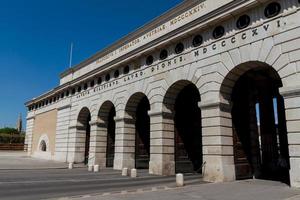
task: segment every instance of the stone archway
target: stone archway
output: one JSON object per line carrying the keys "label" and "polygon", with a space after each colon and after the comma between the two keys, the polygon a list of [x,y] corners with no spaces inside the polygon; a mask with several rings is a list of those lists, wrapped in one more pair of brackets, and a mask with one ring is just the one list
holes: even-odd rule
{"label": "stone archway", "polygon": [[77,137],[82,139],[81,140],[80,143],[82,143],[80,146],[82,147],[79,153],[81,155],[77,155],[80,157],[81,162],[85,163],[83,164],[88,164],[89,159],[90,147],[90,138],[91,128],[90,126],[91,116],[90,112],[88,108],[85,107],[80,110],[77,120],[76,133],[77,131]]}
{"label": "stone archway", "polygon": [[231,109],[234,155],[234,159],[236,179],[258,178],[285,182],[289,184],[289,157],[286,125],[285,110],[283,99],[279,93],[279,89],[282,85],[281,80],[277,72],[271,66],[258,62],[250,62],[238,66],[229,73],[224,80],[221,89],[221,97],[231,105]]}
{"label": "stone archway", "polygon": [[134,93],[129,99],[126,105],[125,111],[127,116],[127,119],[125,123],[128,128],[130,127],[131,134],[134,135],[134,147],[135,145],[134,152],[135,168],[140,169],[149,169],[150,153],[150,118],[148,112],[150,109],[150,104],[147,96],[142,93]]}
{"label": "stone archway", "polygon": [[202,141],[201,118],[201,111],[198,105],[200,101],[200,95],[198,90],[196,86],[192,83],[188,81],[178,81],[171,86],[168,90],[164,98],[163,104],[169,111],[171,116],[171,121],[173,125],[174,143],[174,149],[175,171],[177,173],[201,173],[202,171],[203,156],[202,155]]}
{"label": "stone archway", "polygon": [[[103,146],[97,148],[102,148],[102,152],[105,152],[105,166],[108,167],[113,167],[114,158],[115,152],[115,132],[116,126],[114,118],[116,116],[116,112],[115,107],[113,103],[109,101],[105,101],[107,102],[104,102],[99,110],[98,116],[99,120],[100,123],[98,125],[99,129],[96,134],[96,136],[100,139],[95,141],[101,142]],[[100,158],[98,159],[103,159],[104,155],[103,156],[95,155],[99,157]]]}

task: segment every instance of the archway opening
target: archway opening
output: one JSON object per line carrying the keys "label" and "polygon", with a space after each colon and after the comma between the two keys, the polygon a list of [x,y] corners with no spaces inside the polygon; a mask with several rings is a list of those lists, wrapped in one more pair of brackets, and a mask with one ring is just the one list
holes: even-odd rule
{"label": "archway opening", "polygon": [[148,114],[148,112],[150,109],[150,105],[147,97],[145,95],[140,101],[137,106],[136,112],[135,129],[135,167],[138,169],[148,169],[149,167],[150,155],[150,118]]}
{"label": "archway opening", "polygon": [[77,132],[83,135],[84,139],[83,144],[84,142],[83,163],[87,165],[89,160],[90,144],[90,135],[91,129],[90,125],[91,117],[90,110],[89,112],[88,108],[83,108],[80,112],[78,117],[78,121]]}
{"label": "archway opening", "polygon": [[116,114],[115,107],[112,105],[109,111],[109,112],[107,120],[107,140],[106,157],[106,167],[113,167],[115,150],[115,126],[116,126],[114,118]]}
{"label": "archway opening", "polygon": [[40,143],[40,151],[45,152],[47,151],[47,145],[45,141],[46,140],[42,140]]}
{"label": "archway opening", "polygon": [[285,183],[289,183],[289,157],[286,126],[284,102],[282,97],[279,93],[279,89],[282,85],[281,81],[276,71],[272,68],[268,66],[259,66],[248,70],[238,77],[234,82],[231,94],[232,111],[231,111],[233,126],[234,157],[236,174],[236,179],[244,179],[253,178],[280,181]]}
{"label": "archway opening", "polygon": [[196,86],[192,84],[188,84],[181,89],[178,94],[175,101],[174,110],[174,117],[175,139],[175,169],[176,173],[202,173],[202,164],[203,160],[202,151],[202,142],[201,111],[197,104],[200,100],[200,95]]}

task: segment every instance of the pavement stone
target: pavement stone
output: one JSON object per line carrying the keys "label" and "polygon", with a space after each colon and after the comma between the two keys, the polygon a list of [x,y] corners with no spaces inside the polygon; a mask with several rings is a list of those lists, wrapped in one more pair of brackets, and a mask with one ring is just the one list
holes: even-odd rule
{"label": "pavement stone", "polygon": [[95,195],[76,197],[71,197],[68,199],[77,200],[141,200],[139,199],[148,200],[158,199],[161,200],[195,200],[193,199],[202,200],[300,200],[300,190],[291,188],[284,184],[276,182],[259,180],[249,180],[245,181],[240,181],[224,183],[204,184],[199,185],[187,186],[180,188],[157,188],[154,190],[142,190],[131,192],[124,193],[110,194],[106,193],[101,195]]}
{"label": "pavement stone", "polygon": [[[0,151],[0,170],[24,170],[45,169],[64,169],[68,167],[67,163],[51,161],[33,158],[29,156],[27,156],[27,152],[21,151]],[[75,165],[75,167],[83,167],[80,163],[79,165]]]}

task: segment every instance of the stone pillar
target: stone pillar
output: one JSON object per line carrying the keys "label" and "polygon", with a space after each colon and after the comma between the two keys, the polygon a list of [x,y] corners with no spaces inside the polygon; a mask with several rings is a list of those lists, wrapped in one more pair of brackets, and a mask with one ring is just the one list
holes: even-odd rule
{"label": "stone pillar", "polygon": [[290,163],[290,183],[292,187],[300,187],[300,86],[296,86],[298,87],[281,88],[280,91],[281,95],[283,96],[285,105],[286,121],[288,136],[289,149]]}
{"label": "stone pillar", "polygon": [[[32,151],[32,145],[33,133],[35,117],[31,116],[28,116],[26,120],[26,130],[25,141],[25,145],[27,145],[27,155],[30,156],[31,156],[33,152]],[[25,148],[24,150],[26,150]]]}
{"label": "stone pillar", "polygon": [[149,113],[150,119],[150,154],[149,173],[157,175],[175,175],[175,163],[174,158],[175,160],[174,152],[175,154],[174,139],[174,122],[173,117],[171,113],[167,113],[150,111]]}
{"label": "stone pillar", "polygon": [[231,110],[229,105],[224,103],[216,102],[200,102],[199,107],[201,108],[202,118],[202,124],[203,146],[203,168],[202,172],[205,181],[216,182],[231,181],[235,180],[235,168],[234,164],[233,141],[232,123],[231,114]]}
{"label": "stone pillar", "polygon": [[80,163],[84,162],[85,145],[86,135],[86,130],[84,126],[80,126],[74,125],[76,126],[71,126],[69,127],[68,144],[68,156],[67,161],[70,163]]}
{"label": "stone pillar", "polygon": [[91,127],[90,142],[89,162],[88,165],[95,166],[93,165],[98,165],[100,169],[106,168],[106,158],[107,138],[107,130],[106,126],[104,122],[103,123],[97,120],[97,121],[90,122]]}
{"label": "stone pillar", "polygon": [[119,170],[126,168],[130,169],[135,168],[135,127],[134,120],[130,118],[124,117],[116,118],[118,117],[115,118],[116,126],[115,148],[114,167],[114,169]]}

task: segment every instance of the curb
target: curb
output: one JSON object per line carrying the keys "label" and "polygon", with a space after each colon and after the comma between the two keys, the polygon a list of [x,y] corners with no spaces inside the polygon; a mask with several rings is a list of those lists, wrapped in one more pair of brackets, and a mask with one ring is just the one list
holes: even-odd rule
{"label": "curb", "polygon": [[[142,188],[130,190],[126,190],[109,192],[105,192],[97,194],[86,195],[74,196],[70,197],[66,197],[56,198],[56,199],[57,200],[65,200],[80,199],[84,199],[89,198],[96,197],[100,199],[101,197],[114,196],[125,195],[138,194],[150,192],[164,191],[178,189],[175,185],[174,187],[168,186],[158,186],[156,187],[146,188]],[[48,199],[49,200],[55,200],[55,199]]]}
{"label": "curb", "polygon": [[298,195],[294,196],[283,200],[299,200],[300,199],[300,195]]}

